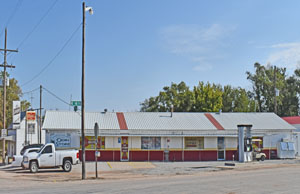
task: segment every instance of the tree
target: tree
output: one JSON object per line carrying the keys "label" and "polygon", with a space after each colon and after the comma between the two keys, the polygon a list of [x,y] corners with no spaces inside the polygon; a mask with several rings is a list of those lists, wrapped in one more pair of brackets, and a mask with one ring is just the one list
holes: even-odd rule
{"label": "tree", "polygon": [[[6,129],[12,122],[12,102],[15,101],[20,100],[20,99],[22,95],[22,91],[20,87],[18,86],[18,82],[16,79],[12,78],[10,79],[9,80],[9,86],[7,86],[7,90],[6,107]],[[0,127],[2,130],[3,126],[3,87],[1,87],[0,90],[1,94],[0,99],[0,108],[1,106],[0,113]],[[21,110],[26,110],[30,107],[30,103],[25,100],[23,101],[21,101]],[[2,71],[0,77],[3,77],[3,73]],[[8,78],[8,73],[7,76]]]}
{"label": "tree", "polygon": [[190,111],[193,105],[194,98],[193,95],[192,91],[190,91],[188,86],[183,82],[178,83],[180,84],[173,83],[172,82],[170,87],[166,86],[163,88],[163,92],[162,90],[157,97],[151,97],[147,99],[142,103],[140,103],[141,107],[141,111],[150,112],[162,112],[171,111],[171,107],[173,106],[173,110],[176,112],[186,112]]}
{"label": "tree", "polygon": [[[275,112],[275,97],[276,99],[277,107],[277,111],[276,113],[280,116],[287,116],[298,115],[298,110],[299,106],[297,93],[299,93],[299,82],[296,78],[296,76],[287,77],[286,72],[286,68],[277,68],[274,66],[269,65],[265,67],[258,63],[254,64],[255,69],[255,73],[246,72],[248,81],[249,79],[252,83],[253,89],[253,95],[258,104],[259,112]],[[276,96],[275,91],[275,83],[276,85],[276,89],[280,91],[279,96]],[[276,80],[274,79],[276,74]]]}
{"label": "tree", "polygon": [[251,93],[240,87],[236,88],[231,87],[230,85],[226,85],[223,89],[222,101],[223,103],[222,111],[225,112],[255,112],[255,101],[256,100],[252,99]]}
{"label": "tree", "polygon": [[189,88],[184,82],[180,82],[179,84],[171,83],[171,87],[167,86],[163,88],[163,91],[159,92],[159,95],[155,97],[151,97],[140,104],[141,106],[141,111],[148,112],[164,112],[171,111],[172,105],[175,112],[213,112],[211,111],[217,112],[222,106],[222,90],[221,86],[213,84],[207,83],[206,86],[203,82],[199,82],[198,86],[195,86],[192,92]]}
{"label": "tree", "polygon": [[198,86],[195,86],[193,91],[195,98],[195,103],[192,110],[194,112],[218,112],[222,107],[222,89],[220,85],[210,84],[209,81],[206,85],[202,82],[199,82]]}

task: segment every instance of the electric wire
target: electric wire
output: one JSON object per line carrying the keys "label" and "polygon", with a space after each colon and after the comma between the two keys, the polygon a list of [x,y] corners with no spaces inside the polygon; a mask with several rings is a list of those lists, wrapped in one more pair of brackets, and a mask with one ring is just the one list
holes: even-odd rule
{"label": "electric wire", "polygon": [[27,94],[32,93],[40,89],[39,87],[30,91],[22,92],[22,96],[23,95]]}
{"label": "electric wire", "polygon": [[[14,10],[9,17],[5,25],[6,28],[8,26],[10,22],[13,18],[20,7],[22,3],[23,0],[18,0],[18,1],[14,9]],[[0,34],[0,37],[3,35],[4,29],[3,29]]]}
{"label": "electric wire", "polygon": [[54,61],[61,53],[72,39],[76,33],[80,28],[82,24],[82,21],[77,28],[76,28],[68,39],[64,44],[62,47],[57,53],[44,68],[41,68],[43,69],[29,80],[20,86],[22,87],[28,84],[40,76]]}
{"label": "electric wire", "polygon": [[59,0],[55,0],[57,1],[54,1],[53,5],[52,3],[51,5],[45,13],[36,24],[33,28],[25,37],[20,43],[17,47],[17,51],[25,42],[32,34],[42,22],[49,13],[54,7],[58,1]]}
{"label": "electric wire", "polygon": [[43,90],[47,91],[47,92],[62,102],[68,105],[69,107],[70,105],[70,103],[66,102],[66,101],[59,97],[55,94],[44,87],[43,86]]}

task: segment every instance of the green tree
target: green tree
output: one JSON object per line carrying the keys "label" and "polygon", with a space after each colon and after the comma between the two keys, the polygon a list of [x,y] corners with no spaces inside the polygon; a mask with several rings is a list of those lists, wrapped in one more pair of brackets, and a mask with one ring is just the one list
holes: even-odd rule
{"label": "green tree", "polygon": [[[299,85],[298,81],[295,76],[288,77],[286,74],[286,68],[277,68],[274,66],[263,66],[258,63],[254,64],[255,69],[255,73],[246,72],[247,76],[247,79],[251,81],[253,86],[253,95],[258,105],[258,111],[263,112],[275,112],[275,97],[277,104],[277,114],[280,116],[287,116],[298,115],[299,102],[298,104]],[[275,91],[275,82],[276,84],[276,89],[280,91],[278,96],[276,96]],[[275,80],[275,76],[276,74],[276,83]]]}
{"label": "green tree", "polygon": [[162,112],[171,111],[171,107],[173,106],[174,111],[177,112],[186,112],[190,111],[193,105],[194,98],[193,96],[193,92],[189,90],[189,87],[183,82],[178,83],[180,84],[172,83],[171,82],[171,87],[167,86],[163,88],[163,92],[162,90],[157,97],[151,97],[140,104],[141,106],[141,111],[152,112]]}
{"label": "green tree", "polygon": [[222,111],[225,112],[255,112],[255,100],[251,98],[251,93],[240,87],[236,88],[231,87],[230,85],[226,85],[223,89],[222,101],[223,103]]}
{"label": "green tree", "polygon": [[[7,86],[7,90],[6,107],[6,127],[8,127],[12,122],[12,102],[20,99],[22,95],[22,91],[20,87],[18,86],[18,82],[16,79],[12,78],[10,79],[9,80],[9,86]],[[2,130],[3,126],[3,87],[1,87],[0,90],[1,94],[0,99],[0,108],[1,106],[0,113],[0,127]],[[30,107],[30,103],[26,101],[21,101],[21,108],[22,110],[26,110]],[[3,73],[2,71],[0,76],[1,78],[3,77]],[[7,76],[8,78],[8,73]]]}
{"label": "green tree", "polygon": [[193,91],[195,98],[195,103],[192,110],[194,112],[218,112],[222,107],[222,87],[219,85],[214,84],[210,84],[209,81],[205,86],[204,82],[199,82],[198,86],[195,86]]}

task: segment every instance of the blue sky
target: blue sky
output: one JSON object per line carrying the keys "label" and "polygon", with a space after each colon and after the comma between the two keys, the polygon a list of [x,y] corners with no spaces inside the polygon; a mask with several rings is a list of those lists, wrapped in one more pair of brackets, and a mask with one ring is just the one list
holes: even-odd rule
{"label": "blue sky", "polygon": [[[140,109],[139,103],[151,96],[156,96],[161,89],[165,86],[183,81],[192,87],[200,81],[215,83],[223,85],[229,84],[251,89],[251,83],[247,81],[245,72],[254,70],[252,65],[256,62],[287,67],[290,75],[300,62],[300,48],[299,1],[243,1],[157,0],[146,1],[134,0],[90,0],[85,3],[94,8],[94,15],[87,15],[86,38],[86,111],[102,111],[105,107],[110,111],[136,111]],[[35,89],[42,85],[66,101],[72,100],[81,100],[81,28],[75,32],[74,36],[59,55],[43,73],[31,82],[27,83],[47,65],[79,26],[82,21],[82,0],[59,0],[25,42],[19,47],[20,44],[39,21],[55,1],[21,0],[1,0],[0,13],[0,48],[4,46],[4,35],[3,31],[6,24],[8,28],[8,49],[14,49],[19,48],[19,53],[10,55],[8,59],[9,64],[13,63],[17,68],[7,71],[18,80],[24,92]],[[58,109],[69,110],[68,106],[44,92],[43,106],[47,109]],[[32,102],[34,108],[39,107],[39,94],[36,90],[32,95],[27,94],[22,97]],[[3,54],[0,60],[3,63]]]}

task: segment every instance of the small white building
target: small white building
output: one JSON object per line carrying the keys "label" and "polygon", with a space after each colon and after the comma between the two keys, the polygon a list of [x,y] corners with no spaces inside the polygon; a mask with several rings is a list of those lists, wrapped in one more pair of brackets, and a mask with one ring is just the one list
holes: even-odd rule
{"label": "small white building", "polygon": [[[277,150],[276,145],[283,139],[292,139],[292,135],[295,128],[273,113],[181,113],[177,112],[171,113],[151,112],[86,112],[85,117],[85,138],[86,160],[94,160],[94,126],[97,121],[100,129],[100,135],[97,147],[101,150],[101,156],[98,160],[111,161],[143,161],[150,160],[161,161],[165,160],[176,161],[196,161],[219,160],[228,160],[237,159],[238,135],[237,125],[242,124],[252,124],[252,137],[256,139],[260,139],[259,144],[254,146],[260,146],[267,155],[267,159],[276,158]],[[80,148],[81,124],[81,115],[79,112],[67,111],[46,111],[43,128],[46,132],[46,142],[53,142],[59,147],[66,147]]]}
{"label": "small white building", "polygon": [[[40,127],[38,119],[36,119],[33,121],[27,122],[26,117],[26,112],[21,112],[21,116],[20,127],[17,129],[13,129],[13,125],[11,125],[8,129],[8,136],[13,138],[14,144],[10,144],[10,145],[7,149],[8,156],[10,157],[16,154],[19,154],[24,145],[33,144],[37,144],[39,143],[40,131]],[[45,142],[45,131],[41,130],[41,143],[44,144]]]}

